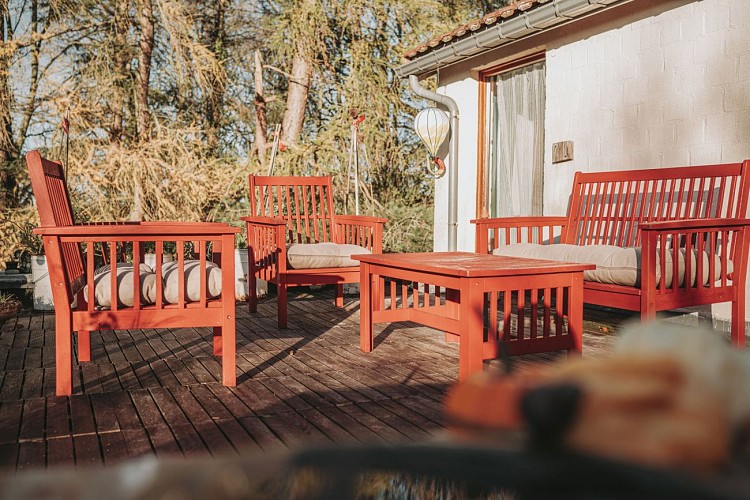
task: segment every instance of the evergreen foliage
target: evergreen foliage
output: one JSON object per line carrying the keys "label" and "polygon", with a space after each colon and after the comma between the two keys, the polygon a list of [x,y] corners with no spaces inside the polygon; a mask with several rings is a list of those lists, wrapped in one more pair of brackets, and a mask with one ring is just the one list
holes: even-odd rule
{"label": "evergreen foliage", "polygon": [[[353,213],[352,181],[348,171],[352,116],[366,114],[359,130],[368,155],[361,154],[361,212],[390,218],[385,242],[386,250],[429,250],[432,246],[432,182],[422,171],[426,156],[411,128],[413,115],[423,106],[394,72],[404,50],[498,5],[457,0],[357,0],[342,2],[323,0],[194,0],[0,0],[3,42],[0,51],[0,203],[2,215],[0,261],[18,249],[19,239],[13,228],[30,219],[31,192],[23,160],[24,152],[41,147],[50,158],[67,159],[59,123],[70,115],[69,181],[78,211],[95,220],[135,219],[236,220],[245,213],[247,173],[268,171],[274,125],[284,123],[283,144],[275,159],[274,173],[329,174],[335,177],[338,207]],[[256,69],[262,77],[262,89],[255,86]],[[263,132],[268,141],[262,145],[256,132]],[[256,50],[263,68],[254,67]]]}

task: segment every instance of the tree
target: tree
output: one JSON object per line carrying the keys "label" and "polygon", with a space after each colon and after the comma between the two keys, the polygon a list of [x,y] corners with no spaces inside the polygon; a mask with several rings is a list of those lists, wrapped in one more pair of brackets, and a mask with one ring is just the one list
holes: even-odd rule
{"label": "tree", "polygon": [[[59,159],[60,117],[70,113],[71,139],[69,180],[77,207],[93,219],[237,219],[243,212],[246,173],[265,170],[269,125],[281,124],[287,149],[277,160],[276,172],[327,173],[336,176],[338,204],[347,209],[347,164],[352,114],[366,113],[361,129],[370,155],[361,172],[365,212],[388,216],[393,222],[386,244],[392,249],[413,249],[430,241],[431,183],[421,174],[411,119],[419,102],[394,72],[404,50],[475,15],[473,2],[357,0],[342,3],[319,0],[263,0],[253,3],[230,0],[0,0],[3,43],[0,52],[0,205],[5,221],[29,213],[30,190],[21,156],[26,150],[40,147]],[[12,244],[0,247],[0,260],[11,250]],[[0,237],[8,229],[0,222]]]}

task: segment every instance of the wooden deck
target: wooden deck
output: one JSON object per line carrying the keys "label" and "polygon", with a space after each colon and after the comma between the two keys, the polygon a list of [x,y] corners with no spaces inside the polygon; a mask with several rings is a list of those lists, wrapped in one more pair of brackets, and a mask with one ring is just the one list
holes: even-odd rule
{"label": "wooden deck", "polygon": [[[79,466],[111,464],[137,456],[225,456],[311,443],[402,442],[426,440],[443,430],[442,400],[447,388],[458,379],[458,345],[444,342],[442,332],[406,323],[376,326],[375,351],[366,355],[359,351],[359,306],[357,297],[346,297],[345,309],[334,308],[331,289],[313,292],[303,289],[290,294],[288,330],[277,329],[275,298],[260,301],[258,314],[250,315],[243,304],[238,304],[238,387],[225,389],[220,382],[220,365],[212,355],[209,328],[92,333],[92,362],[74,366],[74,397],[54,397],[54,314],[25,313],[0,325],[0,472],[74,463]],[[621,323],[630,317],[587,308],[584,314],[584,356],[607,355]],[[550,361],[557,354],[515,357],[518,366]]]}

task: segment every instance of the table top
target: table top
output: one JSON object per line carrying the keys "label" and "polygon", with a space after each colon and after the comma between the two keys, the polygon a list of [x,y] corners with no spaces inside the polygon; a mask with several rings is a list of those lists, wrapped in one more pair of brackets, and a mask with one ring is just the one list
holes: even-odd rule
{"label": "table top", "polygon": [[470,277],[507,276],[572,272],[581,272],[585,270],[592,270],[597,267],[592,264],[572,263],[515,257],[463,252],[428,252],[426,253],[398,253],[353,255],[352,258],[375,265],[461,277]]}

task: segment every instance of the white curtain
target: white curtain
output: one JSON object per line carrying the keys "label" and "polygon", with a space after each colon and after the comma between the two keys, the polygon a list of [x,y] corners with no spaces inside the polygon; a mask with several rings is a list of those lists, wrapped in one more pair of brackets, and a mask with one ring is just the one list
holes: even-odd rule
{"label": "white curtain", "polygon": [[488,156],[487,182],[490,217],[542,215],[544,148],[545,68],[544,61],[525,67],[492,77],[488,81],[488,128],[487,132]]}

